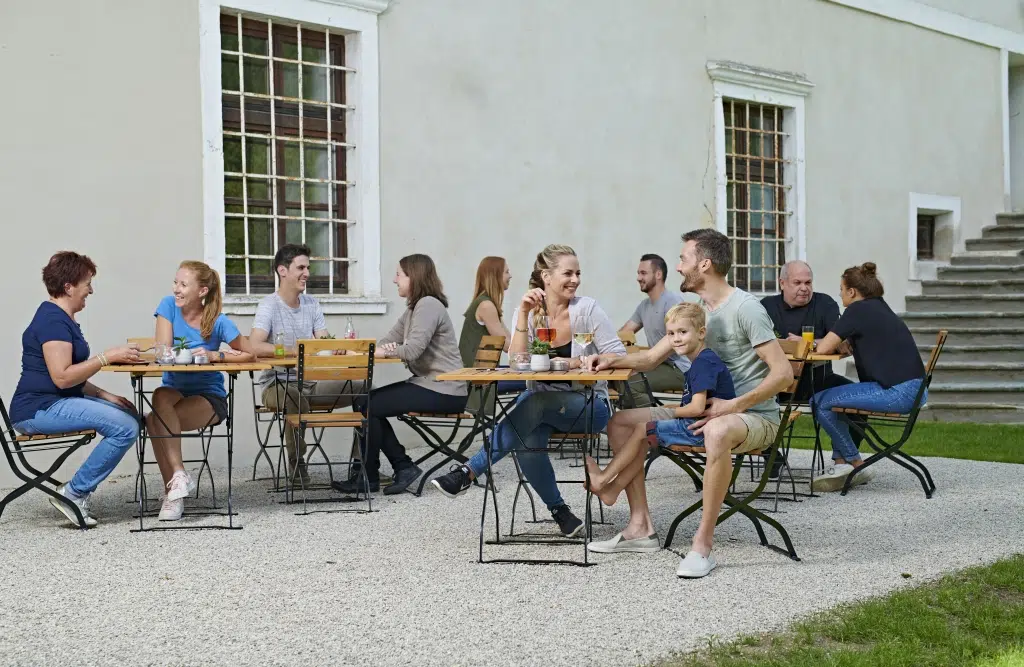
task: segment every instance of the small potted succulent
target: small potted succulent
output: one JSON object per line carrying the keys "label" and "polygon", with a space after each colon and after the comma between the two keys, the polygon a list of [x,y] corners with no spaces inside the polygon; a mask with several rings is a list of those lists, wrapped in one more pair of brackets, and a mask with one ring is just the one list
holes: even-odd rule
{"label": "small potted succulent", "polygon": [[173,349],[174,353],[174,360],[176,364],[191,364],[193,361],[193,352],[189,349],[187,339],[184,337],[175,337]]}
{"label": "small potted succulent", "polygon": [[[317,352],[317,356],[330,356],[336,353],[332,350],[321,350]],[[335,340],[336,337],[328,332],[318,337],[323,340]]]}
{"label": "small potted succulent", "polygon": [[530,364],[531,371],[546,371],[550,370],[550,359],[549,354],[551,347],[549,342],[538,339],[534,339],[530,345],[530,351],[531,355]]}

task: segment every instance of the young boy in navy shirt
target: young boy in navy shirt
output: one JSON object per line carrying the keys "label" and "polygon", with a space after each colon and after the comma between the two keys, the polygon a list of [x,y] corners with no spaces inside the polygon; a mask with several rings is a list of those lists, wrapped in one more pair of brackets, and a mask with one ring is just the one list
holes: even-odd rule
{"label": "young boy in navy shirt", "polygon": [[709,399],[734,399],[736,394],[731,375],[721,359],[714,351],[705,347],[706,319],[703,308],[699,304],[684,303],[674,306],[666,315],[666,331],[676,353],[689,359],[692,366],[684,373],[685,383],[679,408],[658,409],[658,416],[673,416],[638,425],[629,439],[616,454],[603,471],[592,457],[587,457],[591,491],[597,494],[605,505],[612,506],[626,485],[617,483],[621,473],[629,469],[633,474],[621,475],[622,480],[631,480],[645,462],[648,447],[663,445],[703,446],[703,436],[692,433],[690,427],[706,409]]}

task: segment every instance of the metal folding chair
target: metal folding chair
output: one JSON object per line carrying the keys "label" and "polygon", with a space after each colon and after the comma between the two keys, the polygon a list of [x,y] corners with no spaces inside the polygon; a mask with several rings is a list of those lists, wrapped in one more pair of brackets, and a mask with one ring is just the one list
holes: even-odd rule
{"label": "metal folding chair", "polygon": [[[12,472],[23,483],[0,500],[0,516],[10,503],[33,489],[37,489],[67,506],[73,511],[81,530],[86,530],[85,520],[77,506],[54,490],[62,484],[52,476],[72,453],[92,441],[96,436],[96,431],[92,430],[40,435],[18,435],[12,425],[5,405],[0,398],[0,416],[3,420],[0,441]],[[28,462],[26,455],[39,453],[45,451],[61,451],[45,470],[41,471]]]}
{"label": "metal folding chair", "polygon": [[[793,413],[793,397],[802,375],[809,346],[806,342],[798,348],[795,360],[790,361],[792,380],[786,391],[791,395],[782,413],[780,425],[755,489],[736,492],[736,480],[743,465],[744,458],[763,455],[760,450],[734,455],[731,484],[724,501],[728,508],[718,516],[717,526],[738,513],[748,518],[753,524],[762,545],[785,554],[794,560],[799,560],[789,535],[781,523],[752,505],[761,495],[769,483],[769,476],[772,465],[779,452],[784,433]],[[702,491],[706,460],[704,447],[677,445],[661,445],[660,449],[664,457],[674,462],[685,471],[698,491]],[[669,548],[680,522],[701,509],[703,503],[702,499],[695,502],[681,512],[673,521],[666,536],[665,547]],[[766,523],[779,533],[785,545],[783,549],[768,542],[762,523]]]}
{"label": "metal folding chair", "polygon": [[[910,411],[906,414],[877,412],[850,408],[836,407],[831,411],[851,416],[860,416],[862,421],[849,420],[850,426],[863,435],[863,442],[867,443],[875,452],[847,476],[840,495],[846,496],[851,487],[856,475],[883,458],[887,458],[914,474],[922,485],[926,498],[930,499],[937,488],[927,467],[919,460],[900,451],[912,435],[914,426],[925,403],[926,392],[931,382],[933,373],[947,338],[947,330],[940,330],[926,367],[926,374]],[[891,442],[877,429],[881,426],[901,429],[897,437]]]}

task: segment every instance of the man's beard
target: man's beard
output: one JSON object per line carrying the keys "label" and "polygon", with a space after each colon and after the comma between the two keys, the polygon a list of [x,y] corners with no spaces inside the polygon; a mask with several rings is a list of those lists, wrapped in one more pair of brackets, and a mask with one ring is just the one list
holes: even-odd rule
{"label": "man's beard", "polygon": [[683,280],[680,286],[680,291],[685,292],[695,292],[703,286],[703,281],[697,273],[692,276],[683,275]]}
{"label": "man's beard", "polygon": [[641,291],[646,294],[647,293],[653,288],[654,284],[652,283],[644,283],[640,285],[640,287]]}

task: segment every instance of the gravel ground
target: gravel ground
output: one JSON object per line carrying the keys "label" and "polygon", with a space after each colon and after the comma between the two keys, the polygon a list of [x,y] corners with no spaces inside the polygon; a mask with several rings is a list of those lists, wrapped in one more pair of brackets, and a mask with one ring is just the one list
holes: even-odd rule
{"label": "gravel ground", "polygon": [[[781,515],[804,561],[798,563],[758,545],[751,524],[740,516],[720,526],[716,550],[720,569],[701,581],[676,579],[677,554],[598,556],[596,568],[480,564],[476,562],[482,492],[478,488],[453,502],[432,489],[421,497],[381,498],[374,514],[320,514],[297,516],[267,491],[268,482],[236,481],[236,507],[245,530],[131,534],[131,477],[111,478],[92,501],[102,524],[86,533],[63,527],[55,512],[38,493],[18,500],[0,520],[0,665],[138,665],[149,664],[293,665],[320,663],[343,665],[634,665],[740,633],[778,628],[812,611],[913,584],[943,573],[1024,551],[1024,500],[1019,492],[1020,466],[929,458],[939,492],[927,501],[915,479],[892,464],[880,465],[877,479],[843,499],[836,494],[783,505]],[[662,460],[651,469],[650,498],[662,536],[679,507],[695,498],[691,485],[671,463]],[[491,547],[488,556],[580,557],[582,547]],[[605,511],[614,525],[594,527],[598,539],[614,534],[628,516],[624,502]],[[511,504],[511,465],[502,465],[498,478],[501,503]],[[675,548],[685,550],[698,518],[693,516],[682,526]],[[567,484],[566,499],[581,511],[581,487]],[[582,471],[557,461],[560,477],[580,477]]]}

